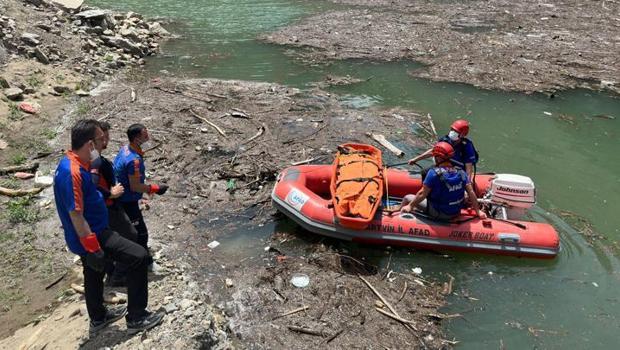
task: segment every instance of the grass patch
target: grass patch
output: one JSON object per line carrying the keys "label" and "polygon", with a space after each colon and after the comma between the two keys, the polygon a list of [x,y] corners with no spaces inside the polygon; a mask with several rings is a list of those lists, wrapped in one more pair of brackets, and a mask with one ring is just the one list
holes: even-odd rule
{"label": "grass patch", "polygon": [[42,85],[43,83],[43,79],[42,81],[41,75],[39,71],[32,73],[26,80],[27,83],[30,87],[35,88],[36,88]]}
{"label": "grass patch", "polygon": [[25,163],[27,159],[25,155],[21,153],[16,153],[11,157],[10,162],[13,165],[21,165]]}
{"label": "grass patch", "polygon": [[9,103],[9,119],[15,121],[17,121],[23,119],[23,115],[19,109],[17,104],[15,103]]}
{"label": "grass patch", "polygon": [[47,128],[41,131],[42,136],[49,140],[53,140],[57,136],[57,132],[54,130]]}
{"label": "grass patch", "polygon": [[47,140],[41,132],[37,137],[33,137],[23,141],[17,148],[19,149],[21,153],[26,154],[36,154],[42,152],[46,152],[51,151],[50,145],[49,145]]}
{"label": "grass patch", "polygon": [[33,223],[37,221],[39,217],[39,213],[37,208],[33,205],[31,197],[24,197],[20,198],[11,200],[7,203],[7,207],[6,214],[10,223],[14,224],[23,223]]}
{"label": "grass patch", "polygon": [[76,109],[76,114],[79,116],[86,116],[91,109],[91,108],[87,103],[83,102],[79,102]]}
{"label": "grass patch", "polygon": [[6,308],[2,308],[7,311],[11,310],[10,309],[10,306],[6,305],[9,303],[16,302],[20,301],[24,299],[24,295],[19,291],[13,290],[0,290],[0,302],[8,307],[8,309]]}
{"label": "grass patch", "polygon": [[0,186],[11,189],[18,189],[20,186],[19,181],[17,178],[11,177],[9,178],[8,178],[0,180]]}
{"label": "grass patch", "polygon": [[15,237],[15,235],[11,232],[6,231],[4,232],[0,232],[0,244],[5,242],[13,240]]}
{"label": "grass patch", "polygon": [[76,91],[79,90],[89,91],[90,90],[91,80],[89,79],[85,79],[81,80],[75,84],[75,89]]}

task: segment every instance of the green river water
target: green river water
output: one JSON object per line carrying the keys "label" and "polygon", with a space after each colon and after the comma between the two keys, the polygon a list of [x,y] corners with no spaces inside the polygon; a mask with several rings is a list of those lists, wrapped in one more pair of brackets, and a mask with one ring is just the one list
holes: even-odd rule
{"label": "green river water", "polygon": [[[449,258],[428,252],[393,251],[392,265],[402,270],[420,266],[425,273],[444,279],[446,272],[456,277],[458,287],[443,312],[461,313],[465,316],[445,323],[446,332],[460,341],[458,349],[498,349],[501,342],[508,349],[536,348],[549,349],[569,348],[609,349],[618,347],[620,330],[620,296],[620,265],[617,258],[599,247],[592,248],[574,227],[582,227],[555,214],[561,211],[573,212],[591,221],[594,230],[606,238],[598,245],[609,246],[620,239],[620,163],[617,154],[620,150],[620,120],[591,117],[602,114],[620,117],[620,99],[606,94],[582,90],[562,92],[552,99],[545,96],[485,91],[461,84],[437,83],[411,78],[406,71],[419,66],[411,62],[376,63],[361,61],[347,61],[321,66],[307,66],[286,55],[287,49],[254,41],[256,34],[269,31],[313,13],[337,7],[328,3],[288,0],[224,0],[200,1],[97,0],[88,2],[101,7],[135,11],[150,17],[167,17],[175,22],[166,28],[182,36],[163,45],[163,55],[149,60],[147,66],[153,73],[164,69],[177,76],[269,81],[305,88],[309,82],[322,80],[326,74],[343,75],[372,79],[363,83],[330,89],[358,108],[374,105],[401,106],[432,115],[439,132],[446,130],[455,116],[470,114],[471,134],[481,154],[479,170],[522,174],[532,177],[537,185],[538,205],[532,213],[533,219],[553,223],[560,233],[563,249],[556,260],[544,261],[451,253]],[[349,245],[348,249],[385,266],[388,256],[384,249]],[[256,235],[231,237],[229,244],[238,244],[236,252],[256,250]],[[273,223],[257,229],[266,237],[276,228]],[[410,156],[415,150],[400,143]]]}

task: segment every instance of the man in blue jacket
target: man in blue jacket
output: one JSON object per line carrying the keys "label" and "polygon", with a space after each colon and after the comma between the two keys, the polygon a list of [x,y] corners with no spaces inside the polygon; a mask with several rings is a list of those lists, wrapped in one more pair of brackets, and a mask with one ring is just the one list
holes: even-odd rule
{"label": "man in blue jacket", "polygon": [[[146,310],[148,299],[146,259],[147,253],[143,247],[122,237],[116,232],[108,229],[108,211],[103,197],[92,180],[90,172],[90,163],[100,157],[95,145],[103,140],[104,134],[96,120],[80,120],[71,128],[71,149],[60,161],[54,176],[54,192],[56,207],[64,232],[66,242],[70,250],[81,257],[83,268],[86,304],[90,320],[90,330],[91,334],[126,315],[127,327],[130,333],[136,332],[154,327],[162,321],[163,313],[152,313]],[[129,267],[128,276],[128,306],[108,309],[103,305],[103,283],[106,258],[121,262]]]}
{"label": "man in blue jacket", "polygon": [[[146,179],[143,147],[149,142],[150,136],[146,127],[141,124],[132,124],[127,130],[127,135],[129,144],[122,147],[119,152],[114,161],[114,170],[117,181],[125,188],[125,191],[119,200],[125,211],[134,225],[137,231],[137,243],[144,247],[148,251],[148,231],[141,211],[139,206],[139,202],[142,198],[144,193],[163,195],[168,189],[167,185],[148,184],[144,183]],[[154,264],[150,254],[147,258],[147,263],[151,268]]]}
{"label": "man in blue jacket", "polygon": [[[103,196],[108,209],[109,223],[109,228],[118,233],[123,237],[134,242],[137,242],[137,232],[131,221],[120,204],[117,199],[123,194],[124,190],[123,186],[117,183],[114,174],[113,164],[101,154],[107,147],[109,140],[109,131],[111,127],[109,123],[102,121],[100,126],[104,133],[104,138],[95,142],[95,146],[100,156],[95,160],[91,162],[91,167],[90,171],[92,179]],[[108,274],[106,282],[107,286],[116,287],[126,286],[125,280],[127,268],[124,264],[120,263],[109,264],[110,267],[106,269]]]}
{"label": "man in blue jacket", "polygon": [[[442,136],[438,141],[443,141],[449,143],[454,149],[454,154],[450,160],[454,167],[464,170],[470,180],[473,179],[475,167],[479,157],[472,141],[466,137],[468,135],[470,127],[468,121],[463,119],[459,119],[452,123],[450,130],[447,135]],[[432,149],[430,149],[412,159],[408,163],[412,165],[418,161],[432,156]],[[426,171],[423,171],[423,178],[425,177]]]}

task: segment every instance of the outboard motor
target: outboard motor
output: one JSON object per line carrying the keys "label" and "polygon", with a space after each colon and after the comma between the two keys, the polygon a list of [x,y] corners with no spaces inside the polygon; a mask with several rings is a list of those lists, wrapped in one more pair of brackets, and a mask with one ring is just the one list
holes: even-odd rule
{"label": "outboard motor", "polygon": [[523,217],[532,206],[536,203],[535,188],[534,184],[531,178],[525,176],[510,174],[496,174],[487,193],[484,196],[482,202],[486,204],[487,211],[491,217],[507,220],[517,220]]}

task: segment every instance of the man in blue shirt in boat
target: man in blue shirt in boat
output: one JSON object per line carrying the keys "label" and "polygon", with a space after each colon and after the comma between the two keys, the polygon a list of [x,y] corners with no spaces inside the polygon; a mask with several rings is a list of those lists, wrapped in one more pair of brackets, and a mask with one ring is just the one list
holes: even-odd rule
{"label": "man in blue shirt in boat", "polygon": [[431,154],[434,158],[435,162],[435,166],[429,170],[426,177],[423,181],[422,186],[415,196],[411,194],[404,197],[401,206],[401,212],[412,212],[415,208],[422,211],[431,218],[437,220],[448,221],[458,216],[467,198],[479,218],[486,219],[486,214],[480,211],[475,193],[467,174],[463,170],[456,167],[450,162],[454,155],[454,148],[448,142],[440,141],[431,149]]}
{"label": "man in blue shirt in boat", "polygon": [[[455,167],[465,171],[469,179],[473,179],[475,167],[479,157],[472,141],[466,137],[469,131],[469,122],[463,119],[459,119],[452,123],[449,133],[438,140],[449,143],[454,149],[454,154],[450,160]],[[430,149],[425,152],[410,160],[408,164],[412,165],[420,160],[430,158],[432,155],[432,149]],[[424,178],[428,169],[426,169],[423,173],[422,177]]]}

